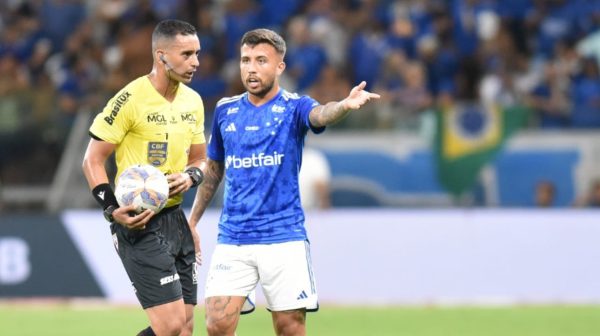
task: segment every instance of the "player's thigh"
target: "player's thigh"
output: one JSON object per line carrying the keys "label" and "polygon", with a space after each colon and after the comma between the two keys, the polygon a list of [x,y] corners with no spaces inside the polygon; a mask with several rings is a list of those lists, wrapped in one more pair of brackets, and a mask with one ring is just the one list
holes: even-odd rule
{"label": "player's thigh", "polygon": [[205,286],[205,298],[216,296],[224,297],[237,296],[245,298],[254,290],[258,282],[258,271],[256,265],[252,246],[236,245],[218,244],[213,252]]}
{"label": "player's thigh", "polygon": [[164,241],[162,235],[158,233],[157,223],[151,222],[146,229],[137,231],[127,229],[119,225],[113,224],[111,228],[116,241],[117,250],[134,288],[139,301],[144,309],[178,300],[182,295],[179,277],[174,262],[174,258],[169,252],[168,245]]}
{"label": "player's thigh", "polygon": [[268,304],[268,308],[272,311],[284,311],[298,309],[305,309],[309,311],[313,311],[318,309],[318,298],[310,254],[310,247],[308,242],[304,241],[294,241],[278,244],[262,245],[258,258],[258,262],[259,276],[261,280],[261,285]]}

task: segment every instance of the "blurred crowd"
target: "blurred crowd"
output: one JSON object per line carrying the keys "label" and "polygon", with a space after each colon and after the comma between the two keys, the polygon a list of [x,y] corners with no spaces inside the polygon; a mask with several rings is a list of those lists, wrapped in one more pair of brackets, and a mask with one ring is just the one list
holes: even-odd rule
{"label": "blurred crowd", "polygon": [[238,73],[239,40],[245,31],[258,27],[268,27],[281,33],[288,43],[287,66],[282,85],[288,90],[308,94],[322,103],[345,97],[352,86],[363,80],[367,81],[369,89],[382,94],[381,103],[371,105],[372,111],[354,114],[336,127],[387,130],[417,130],[434,107],[459,101],[495,102],[504,106],[527,104],[536,111],[530,127],[545,129],[600,128],[600,0],[256,0],[6,0],[0,2],[0,181],[36,184],[50,181],[73,122],[78,113],[97,113],[109,97],[131,79],[148,73],[152,66],[150,36],[155,23],[166,18],[184,19],[197,27],[202,46],[200,67],[191,85],[204,98],[208,124],[217,99],[243,92]]}

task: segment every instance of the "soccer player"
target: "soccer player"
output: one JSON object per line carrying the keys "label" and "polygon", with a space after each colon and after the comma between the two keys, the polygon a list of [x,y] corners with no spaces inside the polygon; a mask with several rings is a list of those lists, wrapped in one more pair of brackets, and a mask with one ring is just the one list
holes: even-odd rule
{"label": "soccer player", "polygon": [[[190,227],[180,206],[183,198],[183,193],[202,182],[203,176],[201,169],[206,163],[206,147],[204,133],[204,109],[201,97],[187,86],[199,65],[198,57],[200,42],[194,27],[188,23],[176,20],[166,20],[158,23],[152,35],[153,68],[149,74],[138,78],[128,84],[110,100],[102,112],[97,115],[89,130],[91,138],[83,160],[83,170],[95,199],[101,204],[110,227],[115,247],[135,290],[136,294],[150,321],[150,326],[137,335],[193,335],[193,310],[197,300],[196,255],[195,251],[199,251],[199,237],[195,230]],[[148,209],[139,214],[132,213],[134,206],[119,207],[108,179],[104,164],[107,159],[114,151],[117,168],[117,176],[126,168],[135,164],[151,164],[166,174],[170,189],[169,198],[165,208],[157,214]]]}
{"label": "soccer player", "polygon": [[304,335],[306,312],[318,310],[317,293],[310,258],[309,243],[304,225],[304,215],[300,201],[298,179],[305,136],[309,130],[315,133],[323,133],[325,126],[336,122],[378,95],[364,90],[366,83],[362,82],[351,90],[346,99],[322,105],[308,96],[300,96],[280,88],[278,79],[285,69],[284,57],[286,49],[285,41],[276,33],[267,29],[258,29],[247,32],[241,39],[240,77],[247,92],[237,96],[221,99],[217,105],[207,152],[208,160],[204,184],[198,189],[190,216],[190,225],[195,227],[213,196],[221,180],[225,176],[224,204],[219,224],[218,243],[213,254],[205,288],[206,322],[208,335],[234,335],[239,319],[239,314],[247,298],[260,281],[271,314],[276,335]]}

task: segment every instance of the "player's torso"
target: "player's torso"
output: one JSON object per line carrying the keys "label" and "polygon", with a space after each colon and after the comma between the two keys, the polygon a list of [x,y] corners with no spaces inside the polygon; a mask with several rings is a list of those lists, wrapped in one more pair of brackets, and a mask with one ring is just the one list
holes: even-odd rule
{"label": "player's torso", "polygon": [[247,100],[241,99],[235,104],[229,105],[221,111],[219,126],[223,141],[225,168],[229,175],[241,170],[248,172],[252,171],[278,169],[279,166],[288,164],[293,165],[297,164],[297,143],[300,136],[295,104],[280,97],[271,102],[258,107],[251,106]]}

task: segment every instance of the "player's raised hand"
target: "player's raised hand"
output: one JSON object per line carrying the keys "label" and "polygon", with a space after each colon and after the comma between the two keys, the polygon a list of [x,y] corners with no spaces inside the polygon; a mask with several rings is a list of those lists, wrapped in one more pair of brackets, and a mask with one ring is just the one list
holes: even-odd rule
{"label": "player's raised hand", "polygon": [[363,81],[352,89],[348,97],[343,100],[344,105],[345,109],[357,109],[359,108],[371,99],[377,99],[381,98],[379,94],[369,92],[364,89],[367,82]]}

